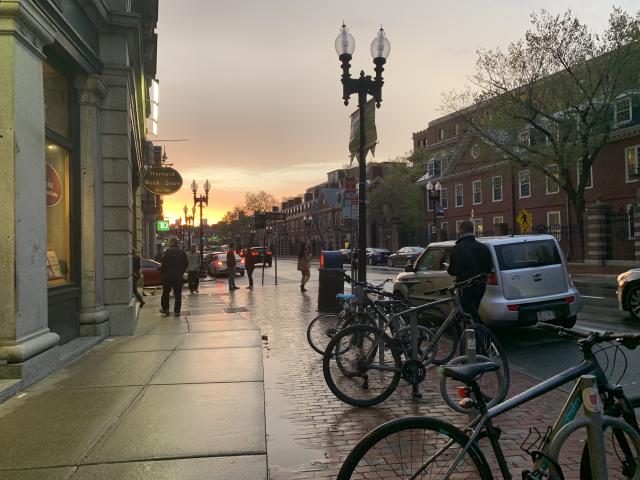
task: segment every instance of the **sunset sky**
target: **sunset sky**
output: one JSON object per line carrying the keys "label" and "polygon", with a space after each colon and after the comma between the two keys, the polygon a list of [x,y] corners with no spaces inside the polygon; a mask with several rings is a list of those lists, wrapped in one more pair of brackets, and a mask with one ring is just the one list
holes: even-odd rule
{"label": "sunset sky", "polygon": [[[462,0],[452,4],[420,0],[325,0],[321,1],[299,0],[161,0],[158,31],[158,78],[160,82],[159,140],[188,138],[188,142],[157,142],[166,147],[167,156],[185,180],[181,192],[165,197],[164,212],[172,221],[182,215],[183,205],[192,206],[191,182],[194,178],[201,186],[208,177],[213,189],[204,217],[213,224],[228,210],[243,203],[245,192],[264,190],[274,195],[277,200],[303,192],[306,187],[325,181],[327,172],[348,163],[349,114],[355,109],[355,97],[347,108],[341,101],[340,66],[333,46],[343,19],[356,39],[351,75],[374,72],[368,46],[382,23],[392,46],[385,70],[382,108],[377,111],[378,142],[376,160],[392,159],[411,150],[411,134],[426,127],[429,121],[440,116],[441,92],[462,86],[475,65],[476,47],[493,48],[521,38],[529,24],[529,12],[543,8],[556,13],[570,8],[586,23],[599,32],[605,26],[612,4],[602,0],[481,0]],[[615,3],[630,12],[637,10],[637,0],[624,0]]]}

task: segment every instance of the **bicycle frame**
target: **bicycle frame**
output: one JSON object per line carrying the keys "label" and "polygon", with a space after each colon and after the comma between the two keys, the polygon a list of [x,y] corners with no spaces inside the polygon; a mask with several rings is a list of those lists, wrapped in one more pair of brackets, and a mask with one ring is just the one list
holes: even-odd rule
{"label": "bicycle frame", "polygon": [[[504,479],[509,480],[512,476],[508,468],[499,440],[500,433],[492,423],[493,419],[576,379],[581,379],[575,386],[557,418],[543,445],[541,458],[535,462],[533,473],[547,471],[550,462],[547,456],[553,438],[563,426],[574,420],[583,403],[583,392],[590,386],[607,386],[606,377],[596,359],[588,359],[575,366],[568,369],[489,409],[480,404],[480,410],[481,414],[465,427],[465,431],[471,431],[468,442],[453,462],[445,478],[452,474],[473,443],[477,442],[483,430],[486,431]],[[599,442],[602,442],[601,433],[599,440],[594,433],[589,432],[590,448],[594,450],[594,454],[590,458],[595,464],[591,471],[602,471],[602,459],[596,454]],[[585,384],[582,377],[586,375],[594,375],[592,384]],[[481,397],[477,383],[475,387],[479,391],[474,391],[477,399]],[[585,409],[587,414],[595,413]],[[606,473],[605,475],[597,478],[606,478]]]}

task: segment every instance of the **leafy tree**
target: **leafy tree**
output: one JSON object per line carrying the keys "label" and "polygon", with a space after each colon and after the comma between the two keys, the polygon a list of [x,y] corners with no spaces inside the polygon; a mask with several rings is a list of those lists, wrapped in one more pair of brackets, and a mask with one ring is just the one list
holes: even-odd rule
{"label": "leafy tree", "polygon": [[278,204],[274,196],[262,190],[254,193],[252,192],[247,192],[245,196],[245,201],[244,210],[251,213],[265,211],[271,211],[273,207],[278,205]]}
{"label": "leafy tree", "polygon": [[[599,36],[572,15],[571,11],[555,16],[543,10],[530,16],[532,27],[521,40],[512,43],[504,50],[479,50],[475,73],[469,79],[469,85],[462,91],[445,94],[443,110],[462,119],[468,131],[480,137],[510,162],[541,172],[565,192],[581,228],[585,209],[584,191],[589,181],[590,171],[600,151],[611,137],[614,104],[626,91],[637,88],[640,75],[640,13],[633,17],[620,9],[614,7],[605,31]],[[577,170],[581,174],[574,180]]]}

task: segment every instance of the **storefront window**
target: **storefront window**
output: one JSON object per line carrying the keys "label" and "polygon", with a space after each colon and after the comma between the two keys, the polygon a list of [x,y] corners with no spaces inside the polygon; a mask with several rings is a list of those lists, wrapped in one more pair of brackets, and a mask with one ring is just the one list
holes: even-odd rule
{"label": "storefront window", "polygon": [[49,286],[56,286],[71,282],[71,246],[70,225],[71,221],[70,174],[70,151],[64,144],[69,145],[69,90],[67,78],[45,63],[43,73],[45,112],[45,125],[47,133],[47,138],[45,148],[45,177],[47,220],[47,260],[48,282]]}

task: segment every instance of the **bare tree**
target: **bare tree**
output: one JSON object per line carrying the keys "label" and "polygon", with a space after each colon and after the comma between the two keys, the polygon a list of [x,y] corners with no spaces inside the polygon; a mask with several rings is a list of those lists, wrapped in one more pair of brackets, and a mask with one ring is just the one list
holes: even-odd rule
{"label": "bare tree", "polygon": [[517,165],[525,166],[540,172],[566,192],[582,233],[583,214],[585,210],[584,192],[589,182],[591,168],[604,145],[610,141],[612,129],[616,127],[613,116],[615,105],[628,92],[639,87],[640,79],[640,12],[634,17],[614,7],[604,32],[599,35],[575,18],[570,10],[561,15],[552,15],[544,10],[531,15],[532,28],[526,32],[524,39],[512,43],[504,50],[479,50],[475,73],[469,77],[469,84],[463,91],[444,94],[443,110],[461,118],[468,131],[478,136],[494,148],[506,159]]}
{"label": "bare tree", "polygon": [[278,204],[274,196],[262,190],[254,193],[252,192],[247,192],[245,196],[245,201],[244,210],[252,213],[266,211],[271,211],[273,207],[278,205]]}

